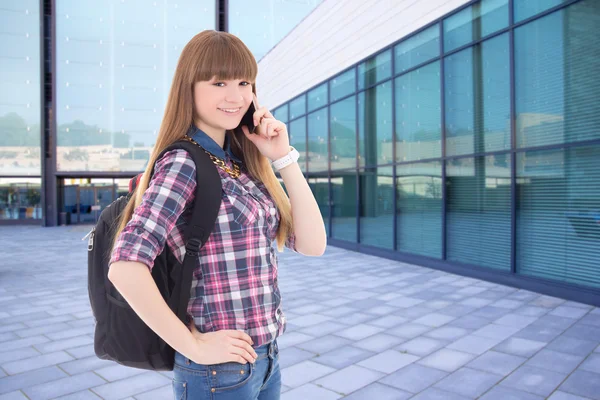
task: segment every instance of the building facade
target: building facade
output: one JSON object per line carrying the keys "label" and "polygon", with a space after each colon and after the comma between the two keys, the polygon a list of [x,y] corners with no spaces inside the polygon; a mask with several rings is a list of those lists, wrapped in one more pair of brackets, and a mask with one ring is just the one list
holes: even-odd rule
{"label": "building facade", "polygon": [[[270,10],[268,14],[242,9],[250,3],[232,1],[161,1],[139,14],[133,1],[112,1],[110,7],[96,10],[85,1],[33,1],[17,16],[1,10],[0,15],[21,34],[6,40],[15,53],[2,55],[3,88],[0,92],[0,206],[4,223],[92,223],[103,207],[124,191],[129,177],[143,168],[151,150],[180,48],[201,29],[224,29],[242,37],[259,61],[258,98],[288,125],[292,144],[301,152],[300,164],[324,214],[329,244],[600,305],[600,82],[599,2],[595,0],[434,0],[428,1],[328,0],[292,6],[283,1],[267,1],[252,10]],[[40,19],[46,31],[35,31]],[[268,23],[255,30],[261,18]]]}

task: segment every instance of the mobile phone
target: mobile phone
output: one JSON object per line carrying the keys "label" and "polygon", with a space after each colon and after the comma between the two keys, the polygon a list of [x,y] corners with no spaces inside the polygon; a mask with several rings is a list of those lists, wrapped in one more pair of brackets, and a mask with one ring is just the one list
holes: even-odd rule
{"label": "mobile phone", "polygon": [[243,116],[239,126],[241,129],[241,126],[246,125],[248,128],[250,133],[256,133],[255,131],[254,118],[254,113],[256,112],[257,108],[256,102],[255,99],[253,99],[248,110],[244,116]]}

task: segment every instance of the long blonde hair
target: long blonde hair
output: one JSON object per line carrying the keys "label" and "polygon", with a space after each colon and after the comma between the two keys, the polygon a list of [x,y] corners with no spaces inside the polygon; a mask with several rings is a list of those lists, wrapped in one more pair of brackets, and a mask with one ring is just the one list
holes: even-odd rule
{"label": "long blonde hair", "polygon": [[[170,145],[183,138],[194,123],[195,111],[193,94],[195,83],[199,81],[209,81],[215,76],[220,80],[245,79],[252,83],[252,91],[256,93],[255,82],[258,70],[256,60],[250,51],[238,37],[225,32],[207,30],[196,35],[185,46],[179,58],[158,136],[146,168],[136,189],[120,217],[118,228],[113,239],[113,248],[117,238],[130,220],[136,207],[140,204],[144,193],[148,188],[153,167],[159,154]],[[280,224],[276,236],[278,251],[282,252],[287,237],[292,231],[292,218],[290,201],[273,171],[268,159],[262,155],[253,143],[247,139],[241,129],[226,132],[232,138],[231,143],[232,151],[242,159],[250,175],[263,183],[276,204],[280,214]]]}

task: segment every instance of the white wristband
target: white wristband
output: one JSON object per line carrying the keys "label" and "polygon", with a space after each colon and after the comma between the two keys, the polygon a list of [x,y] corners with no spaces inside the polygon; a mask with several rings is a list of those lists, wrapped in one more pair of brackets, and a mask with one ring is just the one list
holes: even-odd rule
{"label": "white wristband", "polygon": [[290,147],[290,151],[287,155],[276,160],[271,163],[275,170],[280,170],[293,163],[298,161],[299,155],[299,154],[297,150],[291,146]]}

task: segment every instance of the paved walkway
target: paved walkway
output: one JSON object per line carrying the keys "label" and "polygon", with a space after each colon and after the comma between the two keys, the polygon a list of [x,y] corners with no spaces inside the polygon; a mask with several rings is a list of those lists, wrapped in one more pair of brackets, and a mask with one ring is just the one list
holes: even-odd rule
{"label": "paved walkway", "polygon": [[[549,399],[553,400],[600,399],[600,310],[586,305],[473,279],[330,247],[322,258],[303,257],[287,252],[280,255],[280,285],[289,325],[286,333],[279,339],[283,384],[282,400],[349,399],[353,400],[424,399],[456,400],[461,399]],[[87,293],[87,242],[80,241],[88,226],[52,228],[28,227],[0,227],[0,399],[172,399],[171,374],[132,369],[95,358],[93,348],[93,321]]]}

